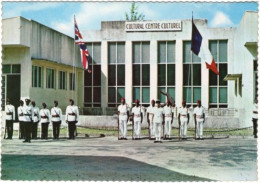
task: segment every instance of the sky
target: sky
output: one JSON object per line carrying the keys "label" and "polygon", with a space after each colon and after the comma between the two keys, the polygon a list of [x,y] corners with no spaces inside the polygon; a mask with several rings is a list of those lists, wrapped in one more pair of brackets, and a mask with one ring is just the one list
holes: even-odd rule
{"label": "sky", "polygon": [[[101,21],[125,20],[125,13],[130,11],[131,2],[6,2],[2,2],[2,19],[18,16],[22,16],[28,19],[31,19],[54,29],[58,31],[73,37],[74,26],[73,21],[74,14],[75,15],[78,25],[80,31],[89,30],[99,30],[101,26]],[[237,27],[245,11],[258,11],[258,4],[252,1],[250,2],[226,3],[212,3],[168,2],[135,2],[138,7],[138,12],[145,14],[145,20],[158,20],[181,19],[191,19],[193,11],[193,15],[194,19],[208,19],[208,27]]]}

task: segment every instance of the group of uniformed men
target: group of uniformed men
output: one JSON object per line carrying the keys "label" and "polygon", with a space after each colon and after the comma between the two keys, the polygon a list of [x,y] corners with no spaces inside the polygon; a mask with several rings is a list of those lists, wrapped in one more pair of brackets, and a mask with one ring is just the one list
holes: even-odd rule
{"label": "group of uniformed men", "polygon": [[[163,139],[170,139],[171,135],[172,125],[174,117],[178,117],[179,131],[179,135],[180,139],[186,139],[187,130],[187,126],[190,118],[188,109],[186,105],[186,101],[184,99],[182,102],[182,106],[178,110],[174,102],[172,105],[169,100],[166,101],[166,105],[162,108],[159,100],[152,100],[150,105],[147,109],[147,118],[149,133],[149,138],[150,140],[155,138],[155,143],[160,142],[161,144],[161,138],[163,135]],[[121,104],[118,108],[118,119],[120,134],[119,140],[127,140],[127,123],[129,119],[130,107],[125,103],[125,99],[121,97]],[[133,124],[133,139],[137,140],[140,139],[141,131],[141,124],[143,120],[144,109],[140,105],[138,99],[135,99],[135,106],[131,109],[132,116],[131,120]],[[194,110],[194,118],[196,131],[196,135],[195,139],[203,139],[202,134],[203,136],[203,124],[205,121],[205,109],[201,106],[201,102],[199,99],[197,102],[197,106]],[[162,129],[165,132],[162,136]]]}
{"label": "group of uniformed men", "polygon": [[[37,132],[39,122],[41,125],[41,139],[48,139],[48,128],[51,121],[53,130],[53,140],[59,139],[60,127],[62,119],[62,110],[58,106],[58,101],[54,99],[54,107],[51,108],[51,111],[48,109],[46,103],[42,103],[42,109],[40,110],[36,105],[35,101],[31,101],[30,99],[25,99],[25,106],[23,100],[20,100],[20,105],[17,109],[18,118],[19,124],[19,139],[26,139],[22,142],[31,142],[31,138],[33,139],[37,139]],[[70,105],[67,106],[66,111],[65,119],[68,124],[69,139],[75,139],[76,123],[78,122],[79,112],[78,107],[74,103],[73,99],[69,99]],[[15,120],[15,110],[14,106],[10,104],[10,100],[8,98],[5,106],[6,118],[6,129],[5,133],[7,133],[7,139],[12,139],[13,133],[13,123]]]}

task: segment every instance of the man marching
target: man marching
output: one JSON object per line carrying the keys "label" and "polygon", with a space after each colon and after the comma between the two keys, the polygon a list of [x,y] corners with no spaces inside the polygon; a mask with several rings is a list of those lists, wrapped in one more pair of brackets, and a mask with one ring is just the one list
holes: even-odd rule
{"label": "man marching", "polygon": [[134,131],[135,133],[134,138],[135,140],[138,139],[140,140],[141,128],[141,124],[143,120],[143,111],[140,105],[139,106],[139,101],[137,98],[135,101],[136,106],[135,104],[135,107],[132,108],[132,113],[134,125]]}
{"label": "man marching", "polygon": [[197,107],[195,107],[194,112],[194,118],[196,129],[196,139],[204,140],[203,139],[202,137],[203,133],[203,124],[205,121],[205,111],[204,107],[201,106],[201,102],[199,99],[197,102]]}
{"label": "man marching", "polygon": [[129,106],[125,103],[125,99],[123,98],[121,98],[121,103],[118,107],[118,112],[119,128],[121,139],[120,137],[119,140],[127,140],[126,135],[127,137],[127,122],[129,118]]}
{"label": "man marching", "polygon": [[67,124],[68,122],[69,135],[69,139],[75,139],[76,124],[78,121],[79,115],[79,111],[77,106],[75,105],[74,104],[74,100],[72,99],[68,100],[70,101],[70,104],[71,105],[67,106],[66,110],[66,114],[65,119]]}
{"label": "man marching", "polygon": [[50,113],[49,109],[45,108],[47,107],[46,103],[42,103],[43,108],[40,111],[40,115],[41,131],[41,139],[43,139],[47,140],[48,138],[48,128],[50,121]]}
{"label": "man marching", "polygon": [[170,107],[170,103],[168,99],[166,102],[166,107],[165,105],[163,109],[164,109],[165,120],[164,120],[165,122],[165,126],[164,124],[165,130],[165,134],[164,139],[170,139],[172,127],[173,119],[173,110],[171,106]]}
{"label": "man marching", "polygon": [[153,100],[151,100],[151,104],[147,109],[147,118],[148,126],[150,131],[149,132],[149,139],[150,141],[153,137],[154,139],[154,117],[155,101]]}
{"label": "man marching", "polygon": [[182,107],[180,107],[178,117],[178,121],[180,130],[179,134],[182,139],[186,139],[187,130],[187,126],[189,122],[189,117],[188,108],[186,106],[186,102],[184,99],[182,102]]}
{"label": "man marching", "polygon": [[33,113],[34,113],[33,119],[32,130],[32,139],[37,139],[37,135],[38,125],[40,118],[39,109],[36,105],[35,101],[31,101]]}
{"label": "man marching", "polygon": [[56,100],[54,100],[54,106],[51,110],[51,119],[53,127],[53,139],[59,139],[60,128],[62,117],[62,111],[58,106],[58,101]]}
{"label": "man marching", "polygon": [[160,107],[160,102],[158,99],[156,102],[156,106],[154,110],[154,120],[155,134],[155,138],[156,138],[154,142],[155,143],[159,142],[162,143],[161,138],[162,135],[161,132],[163,120],[164,119],[163,108]]}
{"label": "man marching", "polygon": [[24,124],[25,140],[22,142],[26,142],[31,143],[31,134],[33,118],[34,114],[32,108],[29,104],[30,104],[30,99],[25,99],[25,106],[23,108],[23,118]]}
{"label": "man marching", "polygon": [[6,123],[5,126],[6,124],[5,128],[6,128],[5,134],[7,130],[7,135],[8,135],[7,139],[12,139],[13,133],[13,123],[15,119],[15,110],[14,106],[10,104],[10,102],[9,98],[7,98],[6,103],[5,110],[6,115],[5,117]]}
{"label": "man marching", "polygon": [[19,130],[18,134],[19,132],[18,136],[19,134],[19,139],[23,139],[25,138],[24,129],[24,122],[23,111],[23,107],[24,103],[23,100],[19,100],[20,105],[17,109],[18,118],[19,124]]}

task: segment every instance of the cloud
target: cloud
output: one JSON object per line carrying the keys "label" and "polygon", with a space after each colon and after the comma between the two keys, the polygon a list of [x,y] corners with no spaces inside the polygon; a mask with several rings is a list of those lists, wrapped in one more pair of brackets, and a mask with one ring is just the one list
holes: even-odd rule
{"label": "cloud", "polygon": [[[58,6],[59,4],[60,3],[50,2],[30,2],[31,3],[26,2],[22,3],[16,2],[3,2],[3,8],[2,12],[3,14],[3,18],[7,18],[17,16],[21,16],[23,12],[38,11],[50,8],[54,8]],[[13,4],[15,3],[19,3],[19,6]]]}
{"label": "cloud", "polygon": [[[101,3],[95,2],[89,3],[82,3],[81,7],[80,8],[75,15],[76,17],[77,23],[81,32],[84,30],[96,30],[100,29],[101,25],[101,21],[108,21],[125,20],[125,12],[129,12],[130,11],[131,3],[129,2],[124,2],[118,3],[120,2],[112,3],[114,2]],[[52,27],[57,30],[61,32],[70,36],[73,36],[73,16],[72,14],[69,20],[70,21],[59,22],[53,21],[51,24]],[[137,4],[139,8],[138,7],[139,12],[141,12],[145,15],[145,19],[156,16],[155,12],[151,11],[148,7],[148,6],[139,5]]]}
{"label": "cloud", "polygon": [[216,13],[210,24],[213,27],[223,27],[234,26],[234,23],[230,20],[229,16],[224,13],[220,11],[216,12]]}

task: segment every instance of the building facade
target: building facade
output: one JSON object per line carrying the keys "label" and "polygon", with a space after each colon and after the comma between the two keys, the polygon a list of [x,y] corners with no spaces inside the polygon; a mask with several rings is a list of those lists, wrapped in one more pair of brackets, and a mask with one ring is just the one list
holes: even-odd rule
{"label": "building facade", "polygon": [[[82,109],[82,114],[89,115],[107,115],[114,114],[122,96],[125,97],[127,103],[132,107],[135,99],[139,99],[141,104],[147,107],[152,99],[160,99],[163,104],[167,98],[159,92],[166,91],[176,101],[176,105],[180,106],[183,99],[187,101],[188,105],[194,107],[198,99],[202,100],[202,104],[207,110],[208,120],[217,123],[221,121],[234,122],[243,127],[251,125],[251,117],[254,99],[257,93],[257,29],[257,12],[245,12],[243,17],[238,27],[218,28],[209,28],[205,19],[195,19],[194,21],[203,38],[207,40],[208,46],[216,62],[220,74],[216,75],[207,69],[205,63],[190,51],[191,39],[191,20],[152,21],[136,22],[115,21],[101,22],[101,30],[85,31],[81,32],[90,54],[91,73],[82,70],[78,50],[76,50],[76,67],[72,66],[73,54],[73,39],[33,21],[26,20],[20,17],[3,20],[3,45],[2,80],[7,82],[2,87],[2,100],[4,104],[4,87],[12,87],[7,77],[20,77],[20,97],[29,96],[40,103],[43,99],[49,103],[55,98],[61,101],[62,108],[66,106],[65,98],[75,98]],[[71,87],[71,78],[76,72],[76,86]]]}

